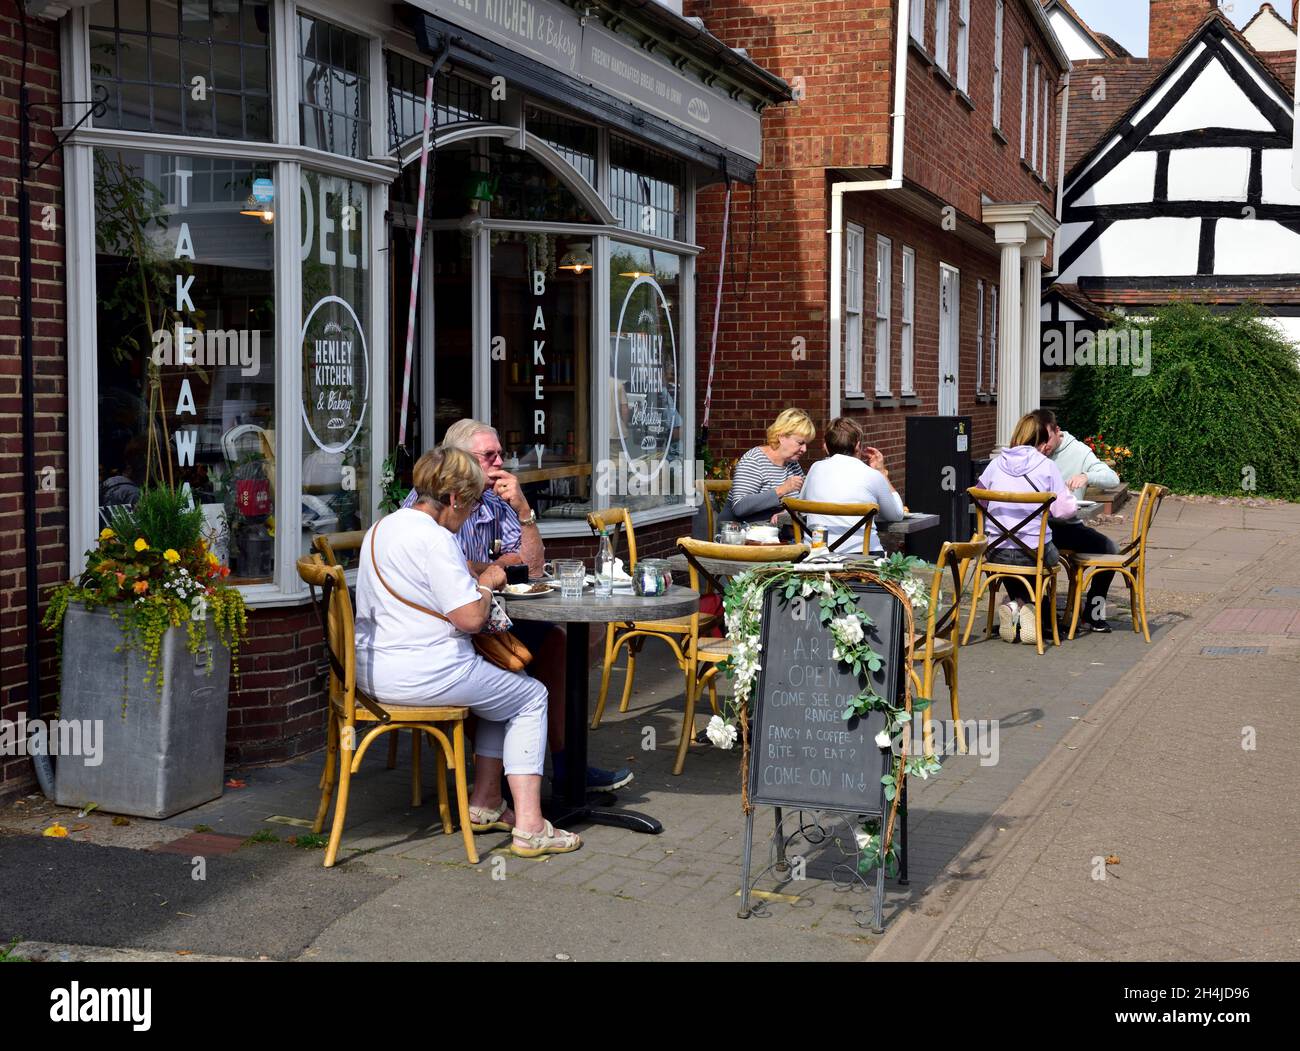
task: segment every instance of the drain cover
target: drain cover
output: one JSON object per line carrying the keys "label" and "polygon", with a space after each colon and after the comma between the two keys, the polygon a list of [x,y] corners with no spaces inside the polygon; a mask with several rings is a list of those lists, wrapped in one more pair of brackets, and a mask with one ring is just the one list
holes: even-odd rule
{"label": "drain cover", "polygon": [[1199,651],[1202,655],[1225,656],[1252,655],[1262,655],[1267,653],[1267,647],[1245,646],[1205,646]]}

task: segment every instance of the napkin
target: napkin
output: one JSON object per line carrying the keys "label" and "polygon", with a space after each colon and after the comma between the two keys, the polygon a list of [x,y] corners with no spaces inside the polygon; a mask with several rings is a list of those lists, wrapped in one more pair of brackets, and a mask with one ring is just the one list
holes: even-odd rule
{"label": "napkin", "polygon": [[[631,585],[632,579],[630,575],[625,571],[623,560],[616,557],[613,561],[613,582],[615,586],[626,585]],[[594,584],[596,579],[594,575],[588,574],[587,580]]]}

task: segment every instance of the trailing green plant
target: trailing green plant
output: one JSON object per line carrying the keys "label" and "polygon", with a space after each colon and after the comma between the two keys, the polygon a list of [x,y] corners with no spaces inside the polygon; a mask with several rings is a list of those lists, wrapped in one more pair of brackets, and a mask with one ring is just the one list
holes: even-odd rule
{"label": "trailing green plant", "polygon": [[[209,549],[203,534],[203,511],[191,507],[188,497],[166,486],[144,488],[135,507],[118,507],[112,512],[111,525],[101,531],[96,547],[86,553],[86,568],[80,577],[55,588],[42,624],[55,632],[61,652],[65,613],[72,602],[90,609],[105,608],[122,630],[123,642],[118,651],[138,650],[145,659],[144,683],[154,685],[160,698],[163,686],[160,654],[167,630],[185,626],[188,651],[197,656],[205,647],[209,617],[221,642],[230,650],[233,672],[239,676],[238,647],[247,634],[246,608],[240,591],[221,583],[230,572]],[[123,683],[123,712],[125,716],[128,682]],[[210,675],[214,658],[208,649],[207,670]]]}
{"label": "trailing green plant", "polygon": [[1155,311],[1149,320],[1124,319],[1130,345],[1149,331],[1151,354],[1147,369],[1118,364],[1076,365],[1071,373],[1062,412],[1063,422],[1077,435],[1104,435],[1106,442],[1132,450],[1124,471],[1128,483],[1157,482],[1183,493],[1254,495],[1300,500],[1300,370],[1296,347],[1261,318],[1257,307],[1248,305],[1221,315],[1199,305],[1180,303]]}

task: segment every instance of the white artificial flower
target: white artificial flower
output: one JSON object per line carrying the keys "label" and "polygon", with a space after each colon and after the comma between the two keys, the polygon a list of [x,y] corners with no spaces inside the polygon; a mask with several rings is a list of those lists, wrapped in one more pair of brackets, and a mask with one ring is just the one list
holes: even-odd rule
{"label": "white artificial flower", "polygon": [[867,831],[860,829],[855,829],[854,833],[858,851],[865,851],[869,849],[876,837]]}
{"label": "white artificial flower", "polygon": [[736,728],[723,720],[721,716],[714,715],[710,720],[706,730],[707,736],[715,746],[725,750],[731,749],[737,738]]}
{"label": "white artificial flower", "polygon": [[881,748],[889,747],[892,740],[887,730],[882,730],[874,738],[876,745]]}
{"label": "white artificial flower", "polygon": [[865,637],[860,619],[853,615],[833,619],[831,625],[833,633],[840,641],[852,645],[860,643]]}

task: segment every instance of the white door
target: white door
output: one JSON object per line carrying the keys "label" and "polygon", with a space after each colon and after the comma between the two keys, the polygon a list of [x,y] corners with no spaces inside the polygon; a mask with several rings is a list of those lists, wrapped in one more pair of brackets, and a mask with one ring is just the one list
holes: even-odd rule
{"label": "white door", "polygon": [[960,276],[957,269],[946,264],[941,264],[940,279],[940,307],[938,373],[938,415],[957,415],[958,409]]}

